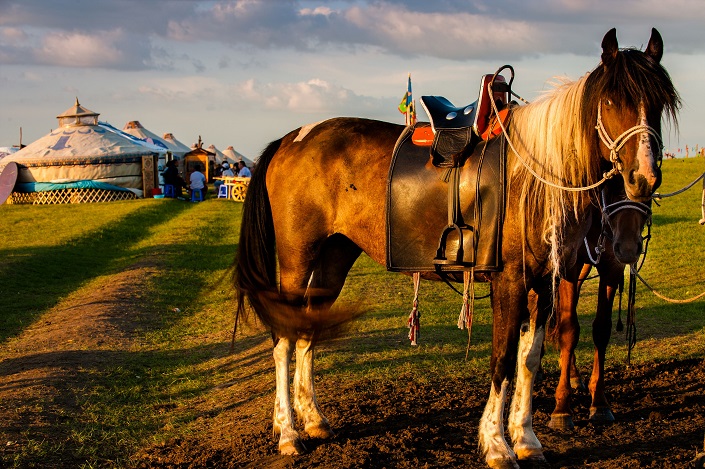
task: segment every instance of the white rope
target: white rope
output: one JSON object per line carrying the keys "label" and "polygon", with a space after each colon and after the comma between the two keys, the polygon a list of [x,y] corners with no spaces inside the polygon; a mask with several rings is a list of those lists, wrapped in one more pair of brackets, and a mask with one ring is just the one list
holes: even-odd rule
{"label": "white rope", "polygon": [[[610,159],[615,166],[612,170],[603,174],[603,178],[598,182],[588,186],[576,187],[569,187],[556,184],[543,178],[530,167],[515,148],[501,119],[497,119],[502,131],[506,138],[510,148],[525,168],[536,178],[543,183],[551,187],[566,191],[572,192],[587,191],[595,188],[618,173],[622,170],[618,155],[619,149],[633,136],[646,132],[655,137],[661,146],[661,139],[656,130],[650,126],[642,124],[636,125],[622,133],[619,137],[612,142],[602,123],[600,110],[601,106],[601,101],[598,105],[597,130],[600,138],[610,151]],[[498,109],[494,100],[490,100],[495,115],[499,115]],[[490,96],[493,96],[492,92],[493,81],[488,84]]]}
{"label": "white rope", "polygon": [[661,294],[654,289],[641,277],[636,269],[632,266],[630,266],[630,270],[654,295],[663,300],[671,303],[675,303],[680,304],[689,303],[697,300],[700,298],[705,297],[705,291],[693,297],[686,299],[675,299],[667,297]]}
{"label": "white rope", "polygon": [[[577,192],[590,190],[596,188],[604,182],[612,177],[619,172],[616,166],[611,170],[603,174],[603,178],[598,182],[588,186],[578,187],[569,187],[556,184],[543,178],[530,167],[515,148],[501,119],[496,119],[500,126],[510,148],[525,168],[537,179],[541,182],[551,187],[570,192]],[[496,115],[500,115],[496,104],[494,100],[491,100],[492,107]],[[493,83],[491,81],[488,85],[490,97],[493,95],[492,87]]]}
{"label": "white rope", "polygon": [[598,105],[597,125],[596,129],[601,140],[610,151],[610,160],[617,168],[621,173],[622,169],[618,154],[619,150],[623,147],[630,138],[642,133],[648,133],[657,140],[660,149],[662,145],[661,137],[655,129],[648,125],[644,124],[638,124],[627,130],[620,135],[613,141],[609,136],[605,128],[601,118],[601,101]]}

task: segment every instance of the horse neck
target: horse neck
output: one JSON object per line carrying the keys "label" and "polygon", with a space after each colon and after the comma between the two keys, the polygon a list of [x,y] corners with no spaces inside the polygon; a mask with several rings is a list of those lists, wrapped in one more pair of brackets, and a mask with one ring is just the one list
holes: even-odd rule
{"label": "horse neck", "polygon": [[569,192],[542,182],[526,169],[525,164],[545,180],[560,186],[581,187],[596,181],[601,161],[597,152],[590,148],[593,135],[586,135],[586,129],[595,128],[582,121],[582,114],[585,77],[575,82],[564,83],[535,102],[518,108],[513,113],[509,129],[510,138],[519,155],[510,150],[508,162],[509,180],[509,191],[518,191],[518,210],[526,229],[541,229],[543,242],[550,246],[549,256],[556,273],[560,262],[560,247],[567,242],[564,238],[578,232],[581,224],[590,217],[585,217],[591,201],[591,194],[580,192]]}

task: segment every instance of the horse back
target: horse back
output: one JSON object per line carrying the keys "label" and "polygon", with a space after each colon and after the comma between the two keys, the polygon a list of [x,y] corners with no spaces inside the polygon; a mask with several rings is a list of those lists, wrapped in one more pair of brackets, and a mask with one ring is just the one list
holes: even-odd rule
{"label": "horse back", "polygon": [[385,263],[385,214],[386,184],[394,145],[405,126],[369,119],[340,117],[296,129],[284,137],[267,170],[266,181],[278,245],[287,244],[294,246],[319,243],[335,233],[345,235],[378,262]]}

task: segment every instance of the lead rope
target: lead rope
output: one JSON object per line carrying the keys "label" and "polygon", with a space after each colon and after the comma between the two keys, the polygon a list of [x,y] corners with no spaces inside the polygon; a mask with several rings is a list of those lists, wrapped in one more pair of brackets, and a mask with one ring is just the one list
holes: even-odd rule
{"label": "lead rope", "polygon": [[418,310],[418,297],[420,282],[420,272],[413,272],[414,294],[413,306],[408,319],[409,332],[408,337],[413,346],[417,345],[417,340],[419,335],[420,323],[420,314]]}
{"label": "lead rope", "polygon": [[636,294],[636,272],[635,265],[632,265],[630,269],[627,312],[627,323],[626,338],[628,347],[627,360],[627,366],[630,366],[631,353],[636,343],[637,331],[635,322],[636,316],[635,298]]}

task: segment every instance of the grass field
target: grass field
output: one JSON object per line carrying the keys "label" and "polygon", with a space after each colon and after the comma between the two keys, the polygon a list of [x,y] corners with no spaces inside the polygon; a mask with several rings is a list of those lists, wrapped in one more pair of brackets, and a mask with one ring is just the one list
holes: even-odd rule
{"label": "grass field", "polygon": [[[5,466],[36,467],[56,455],[69,454],[84,467],[123,467],[132,464],[131,456],[143,446],[194,431],[190,424],[200,417],[189,403],[201,400],[216,386],[233,380],[238,373],[228,356],[234,313],[234,294],[229,276],[238,241],[242,204],[213,198],[197,204],[171,200],[143,200],[97,204],[46,206],[0,206],[0,361],[8,358],[18,341],[55,310],[111,283],[118,274],[137,265],[152,265],[159,273],[146,280],[133,299],[139,306],[129,351],[102,346],[102,352],[115,352],[107,366],[91,369],[82,389],[68,389],[79,411],[62,419],[56,428],[27,429],[19,449],[2,453]],[[491,340],[491,317],[488,299],[478,300],[467,362],[467,334],[455,327],[462,299],[442,283],[422,282],[420,291],[421,335],[418,347],[408,345],[406,322],[413,294],[411,277],[390,273],[363,255],[352,270],[340,301],[369,310],[342,336],[318,348],[316,368],[321,376],[398,378],[411,376],[422,381],[430,376],[463,374],[474,379],[487,378]],[[652,238],[641,274],[660,294],[679,300],[705,292],[705,227],[699,225],[702,185],[677,196],[665,199],[654,207]],[[705,355],[705,298],[688,304],[671,304],[656,297],[641,283],[637,289],[638,342],[631,359],[636,363]],[[662,193],[674,192],[705,171],[705,158],[664,160]],[[586,363],[593,359],[590,331],[597,280],[587,281],[578,311],[583,332],[577,352],[579,361]],[[623,362],[627,356],[624,334],[614,333],[606,361]],[[241,328],[238,341],[266,341],[269,333],[254,325]],[[549,370],[557,368],[556,352],[550,348],[544,364]],[[48,400],[32,402],[39,409],[52,407]],[[46,436],[55,430],[66,436],[59,441]],[[477,295],[485,295],[488,286],[478,285]],[[0,422],[0,439],[8,431]]]}

